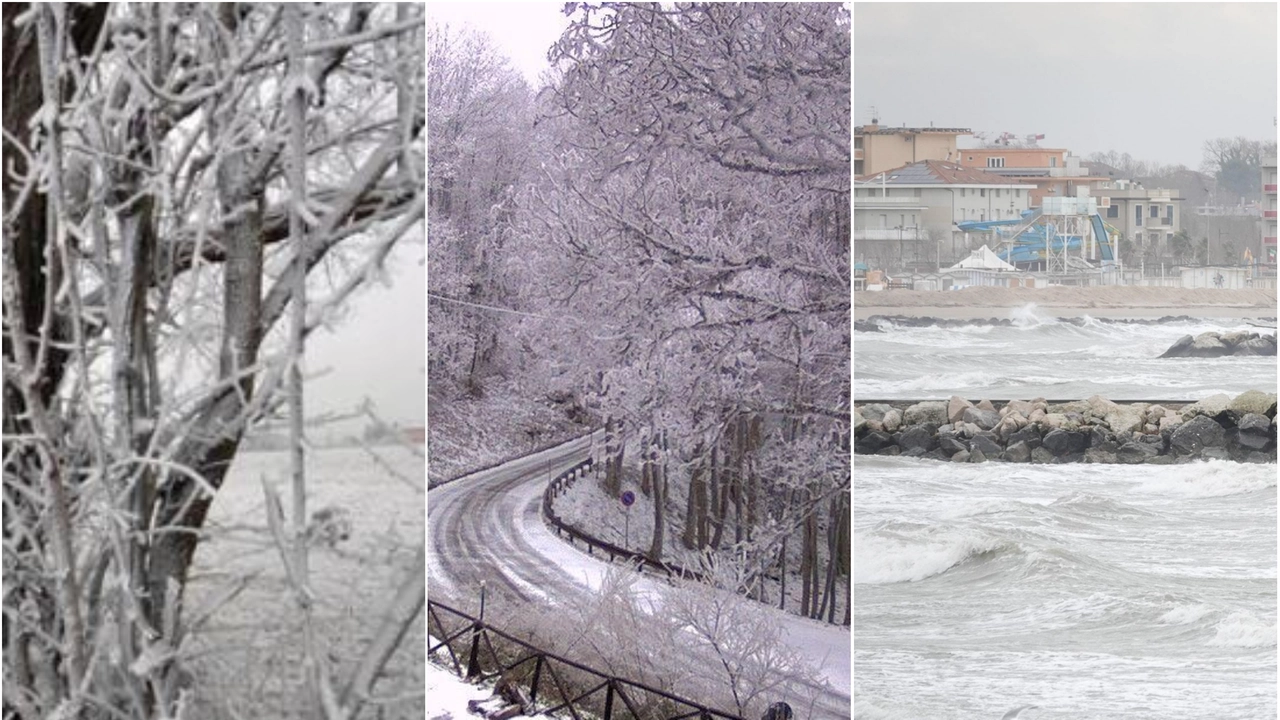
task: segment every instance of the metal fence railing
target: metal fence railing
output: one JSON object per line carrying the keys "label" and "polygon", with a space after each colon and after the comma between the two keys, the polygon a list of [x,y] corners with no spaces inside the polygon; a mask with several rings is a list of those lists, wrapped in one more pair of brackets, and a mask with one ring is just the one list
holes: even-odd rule
{"label": "metal fence railing", "polygon": [[574,541],[582,542],[591,556],[598,553],[613,562],[620,558],[642,570],[649,570],[664,574],[669,578],[681,577],[702,581],[706,579],[700,572],[688,569],[674,563],[655,560],[646,555],[594,537],[565,522],[556,514],[553,503],[554,498],[565,493],[575,482],[598,468],[592,458],[587,458],[554,478],[544,490],[542,506],[543,516],[559,536],[567,538],[572,545]]}
{"label": "metal fence railing", "polygon": [[524,714],[569,717],[579,720],[588,717],[608,720],[744,720],[739,716],[728,714],[647,685],[608,674],[546,651],[484,623],[483,608],[479,619],[443,604],[427,600],[429,655],[446,657],[452,670],[460,676],[475,681],[499,678],[499,685],[515,696]]}

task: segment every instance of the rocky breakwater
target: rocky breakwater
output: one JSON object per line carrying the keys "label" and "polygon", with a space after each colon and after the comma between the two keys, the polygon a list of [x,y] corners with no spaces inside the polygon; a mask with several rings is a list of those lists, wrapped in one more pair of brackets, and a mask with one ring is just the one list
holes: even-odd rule
{"label": "rocky breakwater", "polygon": [[1221,394],[1181,406],[1143,403],[1116,403],[1100,396],[1066,403],[1050,403],[1042,399],[1009,401],[998,406],[986,399],[975,404],[964,398],[914,403],[877,403],[854,406],[855,453],[862,454],[896,455],[954,462],[1070,463],[1174,464],[1200,459],[1216,459],[1255,463],[1276,462],[1276,394],[1248,391],[1234,398]]}
{"label": "rocky breakwater", "polygon": [[1207,332],[1194,336],[1186,335],[1173,344],[1160,358],[1212,358],[1226,356],[1277,356],[1277,340],[1275,334],[1268,335],[1244,331],[1223,332]]}

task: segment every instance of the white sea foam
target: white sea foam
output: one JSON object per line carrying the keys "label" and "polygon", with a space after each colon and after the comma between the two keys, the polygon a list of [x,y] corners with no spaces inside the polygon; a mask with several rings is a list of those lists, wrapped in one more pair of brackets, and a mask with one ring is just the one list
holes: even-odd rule
{"label": "white sea foam", "polygon": [[887,534],[872,532],[860,534],[855,540],[854,584],[882,584],[919,581],[942,573],[972,557],[1008,547],[1007,543],[997,539],[963,531],[922,532],[920,537],[904,537],[895,533]]}
{"label": "white sea foam", "polygon": [[1276,486],[1277,480],[1274,465],[1245,465],[1227,461],[1211,460],[1204,462],[1198,462],[1172,468],[1167,472],[1149,478],[1140,485],[1140,491],[1148,493],[1193,498],[1210,498],[1258,492]]}
{"label": "white sea foam", "polygon": [[1179,605],[1166,612],[1159,618],[1159,622],[1166,624],[1177,625],[1191,624],[1214,612],[1214,608],[1205,603],[1186,605]]}
{"label": "white sea foam", "polygon": [[1276,625],[1270,625],[1247,612],[1235,612],[1217,624],[1215,636],[1207,643],[1213,646],[1251,648],[1276,646]]}

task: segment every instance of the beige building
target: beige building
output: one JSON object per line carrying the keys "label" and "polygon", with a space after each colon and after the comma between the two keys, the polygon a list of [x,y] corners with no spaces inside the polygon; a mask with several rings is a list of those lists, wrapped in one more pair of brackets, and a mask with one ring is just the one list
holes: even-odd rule
{"label": "beige building", "polygon": [[1268,264],[1276,265],[1277,235],[1277,158],[1269,158],[1263,162],[1261,169],[1263,194],[1261,206],[1262,214],[1262,254],[1261,259]]}
{"label": "beige building", "polygon": [[971,130],[962,128],[926,128],[886,127],[873,120],[872,124],[854,127],[854,176],[861,176],[901,167],[908,164],[926,160],[958,162],[957,137],[971,134]]}
{"label": "beige building", "polygon": [[929,160],[858,178],[854,190],[854,249],[856,259],[876,269],[933,269],[951,264],[970,254],[965,235],[957,229],[956,223],[965,221],[1016,220],[1030,207],[1030,191],[1035,187],[993,175],[982,170],[940,161]]}
{"label": "beige building", "polygon": [[1176,191],[1168,189],[1147,189],[1125,179],[1103,183],[1090,192],[1097,198],[1099,213],[1106,222],[1122,232],[1124,237],[1135,243],[1135,250],[1156,259],[1170,256],[1169,244],[1173,236],[1181,230],[1183,198],[1176,195]]}

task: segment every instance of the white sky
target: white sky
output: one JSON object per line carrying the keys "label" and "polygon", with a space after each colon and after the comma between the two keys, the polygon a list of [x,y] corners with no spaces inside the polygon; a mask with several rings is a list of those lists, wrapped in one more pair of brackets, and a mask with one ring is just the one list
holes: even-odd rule
{"label": "white sky", "polygon": [[496,45],[512,62],[513,66],[524,74],[531,87],[537,88],[539,74],[550,67],[545,59],[548,48],[555,43],[567,25],[567,20],[562,11],[564,3],[540,0],[531,2],[431,2],[427,4],[428,24],[438,23],[461,27],[468,25],[489,35]]}
{"label": "white sky", "polygon": [[873,104],[887,125],[964,127],[994,133],[1045,134],[1041,147],[1066,148],[1080,156],[1113,149],[1143,160],[1199,167],[1205,140],[1238,136],[1259,140],[1274,139],[1277,98],[1277,3],[859,3],[854,8],[854,124],[868,123]]}
{"label": "white sky", "polygon": [[[349,305],[349,312],[331,330],[319,329],[307,341],[306,375],[319,375],[307,383],[306,415],[310,417],[329,412],[348,413],[361,404],[366,397],[372,400],[382,420],[409,425],[423,425],[425,417],[425,331],[426,327],[425,290],[424,244],[412,242],[412,230],[399,243],[388,259],[387,286],[375,282],[358,292]],[[356,435],[364,424],[363,419],[354,428]],[[342,425],[341,433],[349,432],[349,425]]]}

